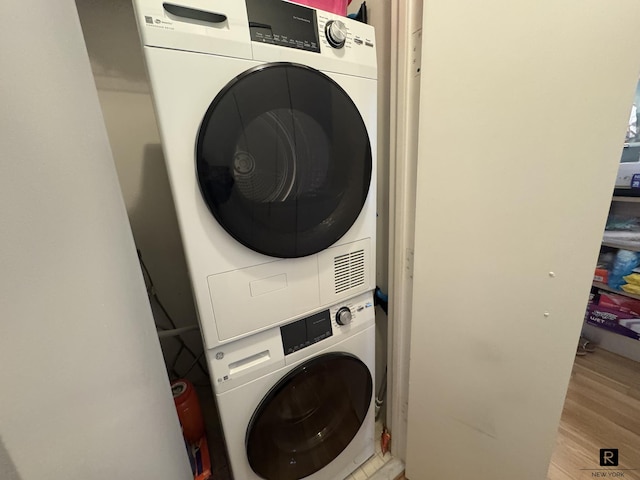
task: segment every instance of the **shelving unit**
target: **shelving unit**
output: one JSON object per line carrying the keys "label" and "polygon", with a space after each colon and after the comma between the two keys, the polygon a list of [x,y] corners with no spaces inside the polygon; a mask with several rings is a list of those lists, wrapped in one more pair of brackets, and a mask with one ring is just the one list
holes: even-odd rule
{"label": "shelving unit", "polygon": [[[597,325],[593,322],[584,321],[583,334],[600,345],[600,347],[622,356],[640,361],[640,347],[637,340],[628,337],[602,324]],[[616,195],[612,197],[610,214],[622,218],[640,218],[640,197],[628,197]],[[620,234],[621,237],[627,236],[633,238],[607,239],[601,242],[602,247],[640,252],[640,231],[636,234]],[[640,294],[634,294],[612,288],[604,282],[594,281],[592,285],[596,289],[631,299],[640,301]]]}
{"label": "shelving unit", "polygon": [[617,294],[623,296],[638,300],[640,300],[640,295],[628,293],[622,290],[617,290],[610,287],[606,284],[599,282],[595,282],[594,280],[593,285],[593,286],[605,291]]}
{"label": "shelving unit", "polygon": [[604,246],[619,249],[623,249],[636,252],[640,252],[640,245],[634,242],[617,242],[603,241],[601,246]]}
{"label": "shelving unit", "polygon": [[[603,234],[602,246],[618,249],[623,249],[636,252],[640,252],[640,233],[639,231],[605,231]],[[640,197],[614,195],[612,199],[609,215],[621,218],[637,218],[640,224]]]}
{"label": "shelving unit", "polygon": [[617,195],[612,197],[612,202],[636,203],[640,203],[640,197],[635,197],[619,196]]}

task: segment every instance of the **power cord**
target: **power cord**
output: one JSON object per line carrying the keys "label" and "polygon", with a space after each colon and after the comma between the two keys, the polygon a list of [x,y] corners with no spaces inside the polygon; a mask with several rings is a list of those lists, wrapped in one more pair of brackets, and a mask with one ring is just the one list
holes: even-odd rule
{"label": "power cord", "polygon": [[[192,350],[180,336],[174,337],[180,346],[177,353],[169,366],[169,372],[173,379],[186,377],[193,369],[197,365],[207,379],[209,378],[208,369],[202,365],[201,360],[204,355],[204,351],[198,355]],[[142,270],[146,288],[149,299],[154,301],[160,309],[165,317],[168,321],[172,329],[176,329],[177,327],[175,322],[160,299],[155,288],[153,279],[143,259],[141,250],[137,249],[138,258]],[[187,370],[181,374],[176,369],[176,365],[178,360],[185,350],[193,358],[193,362]],[[168,329],[158,324],[156,319],[156,326],[161,330],[166,330]]]}

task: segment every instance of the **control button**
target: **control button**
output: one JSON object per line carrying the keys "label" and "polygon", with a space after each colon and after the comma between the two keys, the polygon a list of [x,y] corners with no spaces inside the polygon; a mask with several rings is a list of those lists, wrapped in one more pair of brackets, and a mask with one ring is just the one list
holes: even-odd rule
{"label": "control button", "polygon": [[352,320],[352,315],[350,309],[346,307],[341,307],[336,314],[336,320],[338,324],[342,326],[350,324]]}
{"label": "control button", "polygon": [[361,45],[363,44],[363,40],[359,38],[354,38],[354,43],[359,44],[357,45]]}
{"label": "control button", "polygon": [[342,21],[338,20],[331,20],[326,23],[325,28],[325,33],[328,43],[334,48],[338,49],[343,47],[346,41],[347,33],[347,27]]}

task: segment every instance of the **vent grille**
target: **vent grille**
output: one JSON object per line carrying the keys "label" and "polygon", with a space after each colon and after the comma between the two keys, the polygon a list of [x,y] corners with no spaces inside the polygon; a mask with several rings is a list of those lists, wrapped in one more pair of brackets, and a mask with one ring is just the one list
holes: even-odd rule
{"label": "vent grille", "polygon": [[365,260],[364,249],[334,257],[334,268],[335,290],[335,294],[339,294],[347,290],[363,285],[365,283],[364,258]]}

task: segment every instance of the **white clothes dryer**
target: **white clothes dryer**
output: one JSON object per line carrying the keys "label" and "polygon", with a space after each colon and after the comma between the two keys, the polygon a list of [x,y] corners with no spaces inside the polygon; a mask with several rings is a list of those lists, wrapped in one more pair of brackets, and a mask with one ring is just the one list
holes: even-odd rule
{"label": "white clothes dryer", "polygon": [[292,322],[208,351],[208,361],[212,378],[216,385],[216,397],[234,478],[241,480],[340,480],[346,477],[374,453],[374,409],[373,400],[375,316],[372,296],[370,292]]}
{"label": "white clothes dryer", "polygon": [[239,340],[375,288],[376,174],[376,58],[373,27],[335,15],[279,0],[177,0],[173,3],[157,0],[133,0],[172,191],[205,344],[208,349]]}

